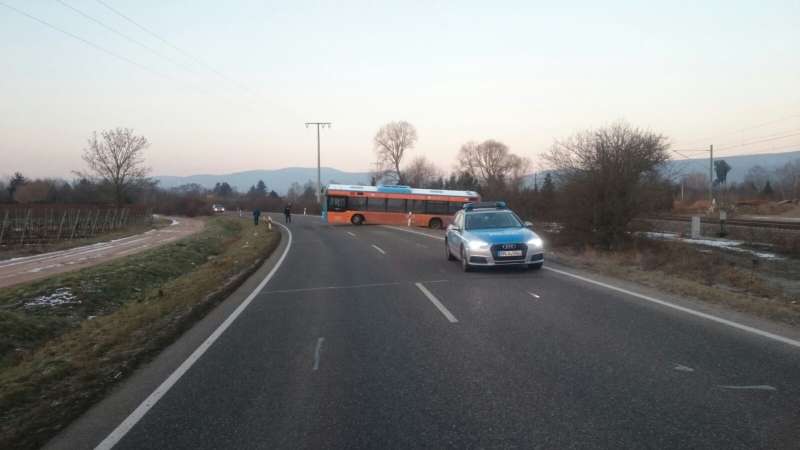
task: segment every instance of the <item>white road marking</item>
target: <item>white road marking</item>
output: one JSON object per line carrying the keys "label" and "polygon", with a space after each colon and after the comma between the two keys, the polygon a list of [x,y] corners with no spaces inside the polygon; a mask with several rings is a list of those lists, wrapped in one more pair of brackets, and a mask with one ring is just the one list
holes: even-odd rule
{"label": "white road marking", "polygon": [[[782,336],[725,319],[668,302],[611,285],[578,275],[549,267],[543,266],[544,269],[600,286],[635,297],[692,315],[722,324],[753,334],[790,345],[794,347],[800,348],[800,341]],[[421,235],[434,239],[443,240],[445,238],[424,233],[391,226],[384,226],[387,228]]]}
{"label": "white road marking", "polygon": [[527,292],[528,294],[534,298],[539,299],[540,299],[540,296],[536,294],[531,292]]}
{"label": "white road marking", "polygon": [[287,231],[289,238],[286,248],[274,267],[259,284],[248,296],[180,366],[163,382],[119,425],[100,443],[94,448],[97,450],[107,450],[113,448],[179,380],[232,324],[242,313],[267,284],[281,266],[288,253],[292,243],[292,234],[289,228],[277,223]]}
{"label": "white road marking", "polygon": [[319,365],[321,348],[323,343],[325,339],[324,337],[320,337],[317,341],[314,358],[313,369],[314,371],[318,370]]}
{"label": "white road marking", "polygon": [[328,290],[351,289],[374,287],[380,287],[393,286],[403,284],[400,282],[390,282],[386,283],[376,283],[341,286],[328,286],[308,288],[284,289],[280,290],[264,291],[265,295],[271,294],[290,293],[302,292],[317,291]]}
{"label": "white road marking", "polygon": [[409,229],[408,229],[397,227],[386,225],[383,226],[386,228],[401,231],[414,234],[425,236],[431,238],[440,240],[444,240],[444,237],[429,234]]}
{"label": "white road marking", "polygon": [[690,372],[694,372],[694,369],[690,367],[678,364],[673,369],[677,371]]}
{"label": "white road marking", "polygon": [[724,389],[737,390],[757,390],[774,391],[778,391],[775,387],[768,385],[752,385],[746,386],[724,385],[718,385],[717,387]]}
{"label": "white road marking", "polygon": [[414,283],[418,288],[451,323],[457,323],[458,321],[454,315],[429,291],[426,287],[419,282]]}
{"label": "white road marking", "polygon": [[347,231],[347,235],[348,234],[353,237],[357,237],[355,236],[357,235],[349,231]]}
{"label": "white road marking", "polygon": [[750,333],[787,344],[795,347],[800,348],[800,341],[792,339],[745,325],[702,312],[668,302],[621,288],[564,271],[545,266],[544,269],[580,280],[589,283],[600,286],[670,308],[725,325]]}
{"label": "white road marking", "polygon": [[382,249],[376,245],[372,244],[372,247],[376,249],[379,252],[384,255],[387,253]]}

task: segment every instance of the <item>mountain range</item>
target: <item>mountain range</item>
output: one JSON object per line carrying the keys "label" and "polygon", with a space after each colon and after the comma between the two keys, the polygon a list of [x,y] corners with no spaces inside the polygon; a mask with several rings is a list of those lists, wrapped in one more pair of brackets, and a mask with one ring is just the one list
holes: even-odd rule
{"label": "mountain range", "polygon": [[[316,181],[316,168],[290,167],[271,170],[255,170],[224,174],[202,174],[186,176],[155,176],[161,187],[168,188],[194,183],[210,189],[218,182],[226,182],[240,192],[245,192],[260,180],[264,181],[269,190],[274,190],[280,194],[285,194],[294,182],[302,184],[310,180]],[[750,168],[759,165],[770,171],[782,166],[788,162],[800,159],[800,151],[780,153],[740,155],[715,157],[715,160],[724,159],[732,168],[728,175],[728,182],[742,182]],[[344,184],[369,184],[370,176],[369,172],[348,172],[329,167],[321,167],[321,179],[323,184],[337,183]],[[669,163],[668,172],[675,174],[687,174],[693,172],[708,173],[710,160],[706,157],[688,159],[674,160]],[[540,185],[544,178],[544,172],[537,177],[537,181]],[[531,174],[529,184],[534,180]]]}
{"label": "mountain range", "polygon": [[[224,174],[202,174],[186,176],[158,176],[154,177],[162,188],[171,188],[183,185],[195,183],[209,189],[214,187],[217,182],[226,182],[240,192],[245,192],[260,180],[266,184],[268,190],[273,190],[280,194],[285,194],[294,182],[303,184],[310,180],[317,182],[317,168],[290,167],[281,169],[267,170],[255,170]],[[370,177],[368,172],[348,172],[328,167],[321,167],[321,180],[323,184],[337,183],[346,184],[369,184]]]}

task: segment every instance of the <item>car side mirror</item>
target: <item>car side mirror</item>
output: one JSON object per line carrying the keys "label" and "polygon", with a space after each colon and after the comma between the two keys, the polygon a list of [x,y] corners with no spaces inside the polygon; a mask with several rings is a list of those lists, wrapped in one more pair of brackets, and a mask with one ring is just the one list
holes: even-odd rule
{"label": "car side mirror", "polygon": [[457,226],[453,224],[449,224],[447,227],[447,231],[460,231],[458,227]]}
{"label": "car side mirror", "polygon": [[529,221],[525,221],[524,224],[525,227],[530,229],[531,228],[533,227],[533,223]]}

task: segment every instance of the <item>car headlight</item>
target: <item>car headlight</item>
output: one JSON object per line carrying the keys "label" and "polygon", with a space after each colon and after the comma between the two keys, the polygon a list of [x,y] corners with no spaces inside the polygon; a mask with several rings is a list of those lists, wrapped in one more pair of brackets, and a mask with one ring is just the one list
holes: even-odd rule
{"label": "car headlight", "polygon": [[471,241],[470,240],[469,245],[470,250],[481,250],[488,249],[489,245],[488,243],[481,241]]}
{"label": "car headlight", "polygon": [[527,244],[532,245],[538,248],[541,248],[543,245],[543,240],[537,237],[538,238],[533,238],[528,241]]}

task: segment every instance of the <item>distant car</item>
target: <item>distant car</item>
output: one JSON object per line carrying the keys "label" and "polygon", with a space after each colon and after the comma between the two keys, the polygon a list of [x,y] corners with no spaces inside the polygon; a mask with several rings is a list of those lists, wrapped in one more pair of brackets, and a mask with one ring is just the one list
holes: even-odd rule
{"label": "distant car", "polygon": [[445,247],[448,260],[460,260],[463,270],[468,271],[475,266],[493,266],[510,265],[525,266],[532,269],[540,269],[544,263],[544,252],[542,239],[532,230],[530,222],[524,222],[502,202],[467,203],[463,209],[456,213],[452,225],[448,226],[445,241]]}
{"label": "distant car", "polygon": [[211,206],[214,213],[223,213],[225,212],[225,208],[223,205],[219,204],[215,204]]}

